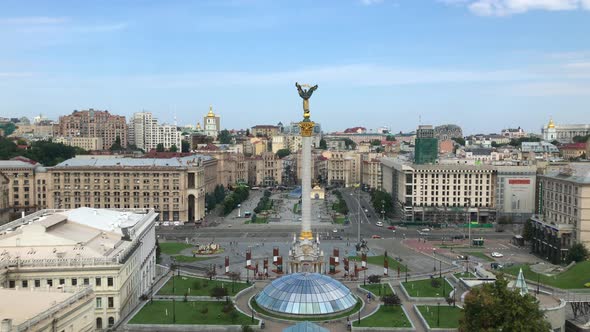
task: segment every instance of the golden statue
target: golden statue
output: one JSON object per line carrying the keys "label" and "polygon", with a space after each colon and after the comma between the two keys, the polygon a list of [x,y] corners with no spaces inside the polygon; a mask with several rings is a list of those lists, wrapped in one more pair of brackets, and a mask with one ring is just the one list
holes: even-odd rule
{"label": "golden statue", "polygon": [[309,99],[313,93],[318,87],[318,85],[311,87],[307,85],[303,85],[303,87],[309,87],[308,89],[304,90],[301,85],[299,85],[296,81],[296,86],[298,90],[298,92],[300,96],[303,100],[304,118],[305,120],[309,119],[310,115],[309,106]]}

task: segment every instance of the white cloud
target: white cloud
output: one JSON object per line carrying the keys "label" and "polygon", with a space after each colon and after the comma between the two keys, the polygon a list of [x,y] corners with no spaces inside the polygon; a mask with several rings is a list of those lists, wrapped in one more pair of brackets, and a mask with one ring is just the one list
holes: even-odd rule
{"label": "white cloud", "polygon": [[0,24],[5,25],[45,25],[60,24],[64,23],[68,21],[68,19],[63,17],[57,17],[35,16],[29,17],[10,17],[0,18]]}
{"label": "white cloud", "polygon": [[477,15],[486,16],[505,16],[524,13],[534,10],[559,11],[581,10],[582,9],[590,10],[590,0],[436,0],[439,2],[449,5],[464,5],[468,7],[470,11]]}

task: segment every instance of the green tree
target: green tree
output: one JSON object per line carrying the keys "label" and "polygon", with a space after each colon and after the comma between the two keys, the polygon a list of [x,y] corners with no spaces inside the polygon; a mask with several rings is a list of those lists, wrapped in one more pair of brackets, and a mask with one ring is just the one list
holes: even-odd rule
{"label": "green tree", "polygon": [[356,148],[356,143],[349,138],[345,138],[344,140],[346,149],[351,150],[357,149]]}
{"label": "green tree", "polygon": [[383,302],[385,306],[394,306],[401,305],[401,301],[399,297],[395,294],[389,294],[381,297],[381,301]]}
{"label": "green tree", "polygon": [[376,212],[385,211],[385,215],[392,215],[394,212],[393,204],[393,200],[392,196],[388,193],[380,190],[376,190],[371,193],[371,203]]}
{"label": "green tree", "polygon": [[217,184],[214,190],[214,195],[216,203],[219,203],[223,201],[226,195],[225,194],[225,189],[222,184]]}
{"label": "green tree", "polygon": [[566,263],[570,263],[574,261],[576,262],[580,262],[584,261],[588,258],[589,254],[588,249],[581,243],[575,243],[569,250],[566,259]]}
{"label": "green tree", "polygon": [[18,150],[17,145],[13,142],[5,138],[0,137],[0,160],[6,160],[18,155]]}
{"label": "green tree", "polygon": [[530,219],[525,222],[522,233],[522,236],[525,241],[529,242],[532,240],[533,234],[533,225],[531,220]]}
{"label": "green tree", "polygon": [[158,152],[164,152],[165,150],[163,143],[159,143],[158,145],[157,143],[156,150]]}
{"label": "green tree", "polygon": [[544,319],[544,313],[540,310],[538,301],[535,297],[529,294],[521,295],[517,289],[507,289],[508,281],[501,274],[494,283],[486,284],[480,287],[472,289],[465,298],[464,316],[460,321],[460,331],[471,332],[514,331],[530,332],[541,331],[550,331],[550,324]]}
{"label": "green tree", "polygon": [[386,137],[386,141],[396,141],[396,139],[394,135],[389,135]]}
{"label": "green tree", "polygon": [[291,154],[290,150],[288,149],[279,149],[276,154],[278,158],[282,159],[283,158]]}
{"label": "green tree", "polygon": [[463,146],[465,146],[466,142],[464,138],[460,137],[456,137],[454,138],[451,139],[460,145]]}
{"label": "green tree", "polygon": [[245,134],[246,136],[250,136],[250,130],[248,129],[246,129]]}
{"label": "green tree", "polygon": [[190,152],[190,143],[188,141],[184,140],[182,140],[181,143],[181,152],[186,153]]}
{"label": "green tree", "polygon": [[381,145],[381,141],[377,139],[373,139],[375,140],[371,140],[370,144],[373,146],[379,146]]}
{"label": "green tree", "polygon": [[170,148],[169,151],[172,152],[176,152],[178,151],[178,147],[177,146],[173,144]]}
{"label": "green tree", "polygon": [[119,151],[123,150],[123,148],[121,144],[121,140],[119,136],[117,136],[115,140],[115,141],[110,148],[110,151]]}
{"label": "green tree", "polygon": [[326,150],[327,148],[327,143],[325,139],[323,137],[320,141],[319,146],[320,149]]}
{"label": "green tree", "polygon": [[9,122],[8,123],[0,124],[0,129],[3,129],[5,137],[13,133],[16,129],[15,123]]}
{"label": "green tree", "polygon": [[572,139],[573,142],[576,143],[586,143],[590,139],[590,135],[587,135],[583,136],[574,136]]}
{"label": "green tree", "polygon": [[230,144],[232,138],[230,133],[228,130],[224,129],[223,131],[222,129],[218,136],[218,141],[222,144]]}
{"label": "green tree", "polygon": [[213,288],[212,287],[210,294],[210,296],[215,298],[217,299],[221,299],[226,296],[228,295],[228,289],[224,287],[221,287],[217,286]]}

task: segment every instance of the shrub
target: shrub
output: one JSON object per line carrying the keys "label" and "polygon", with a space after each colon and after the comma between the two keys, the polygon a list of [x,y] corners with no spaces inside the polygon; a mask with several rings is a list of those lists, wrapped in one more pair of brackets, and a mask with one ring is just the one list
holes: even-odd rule
{"label": "shrub", "polygon": [[217,299],[221,299],[225,296],[227,296],[228,292],[227,288],[217,287],[213,287],[215,288],[211,289],[211,294],[210,292],[211,297],[213,297]]}
{"label": "shrub", "polygon": [[369,283],[373,284],[374,283],[380,283],[381,279],[381,276],[379,275],[370,275],[368,278]]}
{"label": "shrub", "polygon": [[207,306],[203,306],[200,311],[202,314],[207,314],[208,312],[209,311]]}
{"label": "shrub", "polygon": [[432,280],[431,278],[431,285],[433,288],[437,288],[441,287],[442,283],[440,279],[433,278]]}

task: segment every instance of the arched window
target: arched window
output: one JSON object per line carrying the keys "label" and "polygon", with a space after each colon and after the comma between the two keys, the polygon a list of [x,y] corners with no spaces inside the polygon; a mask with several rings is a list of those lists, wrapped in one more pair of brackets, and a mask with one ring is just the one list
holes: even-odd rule
{"label": "arched window", "polygon": [[103,328],[102,324],[103,326],[102,322],[102,318],[98,317],[97,319],[96,317],[96,327],[97,329],[101,329]]}
{"label": "arched window", "polygon": [[108,320],[108,327],[110,328],[114,325],[115,319],[114,321],[114,317],[109,317]]}

